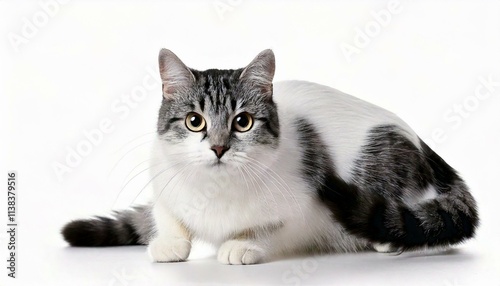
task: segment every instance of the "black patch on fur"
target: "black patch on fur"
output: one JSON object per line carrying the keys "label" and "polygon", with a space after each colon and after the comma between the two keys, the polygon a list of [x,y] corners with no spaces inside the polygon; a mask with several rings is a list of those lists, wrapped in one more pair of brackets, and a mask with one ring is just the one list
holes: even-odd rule
{"label": "black patch on fur", "polygon": [[[369,133],[356,164],[351,182],[346,182],[336,174],[335,168],[325,145],[313,126],[303,119],[298,119],[296,123],[298,136],[302,151],[302,171],[305,179],[315,188],[319,198],[332,212],[332,216],[350,233],[373,242],[388,243],[403,249],[411,249],[426,246],[437,246],[458,243],[473,236],[478,221],[475,203],[461,180],[454,170],[423,143],[422,151],[398,131],[396,126],[386,125],[373,128]],[[446,211],[444,206],[440,205],[438,200],[430,200],[410,206],[406,205],[402,198],[421,194],[430,184],[438,184],[447,193],[440,196],[447,196],[448,203],[462,203],[468,207],[467,214],[457,207],[452,213]],[[427,222],[434,220],[434,224],[423,224],[422,215]],[[459,198],[467,195],[467,199]]]}
{"label": "black patch on fur", "polygon": [[420,139],[420,143],[422,147],[422,150],[428,161],[433,173],[438,190],[442,193],[450,191],[450,186],[459,179],[459,177],[454,169],[450,166],[438,155],[427,145]]}
{"label": "black patch on fur", "polygon": [[201,111],[203,112],[205,107],[205,99],[203,96],[199,101]]}
{"label": "black patch on fur", "polygon": [[263,126],[273,137],[278,138],[279,136],[279,124],[278,126],[274,126],[267,118],[254,118],[264,123]]}
{"label": "black patch on fur", "polygon": [[227,105],[226,104],[227,97],[229,97],[229,95],[224,95],[226,96],[222,95],[221,94],[222,100],[222,101],[221,105],[223,106]]}
{"label": "black patch on fur", "polygon": [[427,239],[424,228],[421,226],[422,222],[408,209],[404,207],[399,207],[399,213],[401,214],[403,227],[404,236],[402,238],[402,243],[406,246],[417,246],[421,244],[426,243]]}
{"label": "black patch on fur", "polygon": [[233,112],[236,110],[236,106],[237,102],[233,97],[230,102],[231,104],[231,108]]}
{"label": "black patch on fur", "polygon": [[168,122],[168,123],[172,123],[177,121],[184,120],[181,118],[170,118]]}
{"label": "black patch on fur", "polygon": [[228,78],[224,78],[222,79],[224,87],[226,90],[227,90],[231,88],[231,86]]}
{"label": "black patch on fur", "polygon": [[306,180],[316,189],[319,199],[329,207],[332,212],[333,217],[338,220],[346,227],[356,229],[357,222],[353,220],[356,210],[360,206],[359,198],[360,200],[359,192],[356,186],[347,183],[338,176],[334,170],[333,164],[327,152],[327,147],[322,141],[319,134],[315,130],[313,126],[304,119],[299,119],[295,122],[302,153],[302,172]]}
{"label": "black patch on fur", "polygon": [[[208,78],[206,80],[205,78],[204,89],[205,94],[210,94],[210,90],[211,82]],[[213,103],[212,100],[212,98],[209,98],[212,103]]]}
{"label": "black patch on fur", "polygon": [[219,112],[221,106],[220,97],[219,93],[218,92],[215,96],[215,108],[216,112]]}
{"label": "black patch on fur", "polygon": [[162,129],[160,134],[164,134],[164,133],[168,132],[168,131],[170,128],[172,123],[176,123],[175,122],[183,120],[182,118],[170,118],[166,124]]}
{"label": "black patch on fur", "polygon": [[391,125],[381,125],[373,128],[369,133],[366,139],[366,143],[362,148],[362,155],[356,160],[354,170],[354,180],[376,192],[386,197],[400,197],[406,195],[402,192],[409,188],[419,190],[423,190],[430,184],[434,182],[432,174],[427,161],[420,151],[412,142],[399,132],[398,127]]}
{"label": "black patch on fur", "polygon": [[208,98],[210,102],[210,103],[213,107],[214,103],[213,98],[212,96],[208,96]]}
{"label": "black patch on fur", "polygon": [[455,223],[454,223],[452,214],[443,210],[438,210],[438,215],[440,216],[441,220],[444,224],[439,233],[436,237],[435,237],[437,241],[449,239],[457,236],[460,234],[460,230],[455,227]]}
{"label": "black patch on fur", "polygon": [[367,231],[373,234],[373,238],[377,241],[382,241],[387,239],[390,235],[390,229],[385,225],[386,219],[386,206],[384,201],[380,200],[380,201],[374,204],[373,205],[369,213],[368,218]]}

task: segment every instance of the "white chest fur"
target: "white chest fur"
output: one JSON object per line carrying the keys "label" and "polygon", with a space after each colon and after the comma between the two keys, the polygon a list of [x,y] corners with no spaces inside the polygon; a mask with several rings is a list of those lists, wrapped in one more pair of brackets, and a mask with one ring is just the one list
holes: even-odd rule
{"label": "white chest fur", "polygon": [[[168,170],[155,179],[155,195],[172,215],[183,222],[193,233],[197,238],[216,244],[220,244],[230,236],[245,230],[259,227],[278,224],[282,222],[295,220],[299,218],[303,220],[303,210],[313,200],[311,192],[300,176],[298,168],[300,164],[290,161],[299,160],[299,156],[286,156],[288,162],[279,162],[276,168],[268,169],[254,165],[253,167],[229,168],[221,170],[206,171],[198,170],[192,172],[179,170],[176,166]],[[156,167],[153,173],[157,173],[162,170]]]}

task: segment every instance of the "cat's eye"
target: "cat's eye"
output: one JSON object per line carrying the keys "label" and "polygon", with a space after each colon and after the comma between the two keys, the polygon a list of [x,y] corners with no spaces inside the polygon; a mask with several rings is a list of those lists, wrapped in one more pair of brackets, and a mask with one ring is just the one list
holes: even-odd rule
{"label": "cat's eye", "polygon": [[199,132],[205,129],[206,125],[205,119],[204,119],[200,114],[192,112],[187,115],[185,122],[187,128],[191,131],[195,132]]}
{"label": "cat's eye", "polygon": [[234,118],[233,123],[233,128],[236,130],[240,132],[245,132],[251,129],[253,125],[253,119],[251,115],[248,113],[244,112],[239,114]]}

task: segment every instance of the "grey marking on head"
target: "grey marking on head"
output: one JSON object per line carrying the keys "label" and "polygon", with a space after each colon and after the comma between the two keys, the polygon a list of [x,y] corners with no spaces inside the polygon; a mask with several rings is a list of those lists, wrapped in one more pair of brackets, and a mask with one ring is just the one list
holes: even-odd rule
{"label": "grey marking on head", "polygon": [[[272,99],[272,81],[275,69],[274,55],[271,50],[266,50],[260,53],[247,67],[233,70],[210,69],[205,71],[200,71],[188,68],[179,58],[169,50],[162,49],[159,56],[161,77],[164,84],[163,93],[163,99],[158,118],[158,133],[165,140],[174,144],[182,142],[190,136],[200,136],[200,141],[206,138],[212,144],[236,144],[237,149],[244,149],[245,145],[268,145],[272,147],[278,147],[279,131],[279,121],[276,106]],[[232,129],[230,119],[237,115],[236,110],[243,110],[251,114],[259,124],[244,136],[236,134]],[[184,122],[186,115],[190,112],[197,112],[208,118],[210,125],[207,130],[194,134],[186,129]]]}

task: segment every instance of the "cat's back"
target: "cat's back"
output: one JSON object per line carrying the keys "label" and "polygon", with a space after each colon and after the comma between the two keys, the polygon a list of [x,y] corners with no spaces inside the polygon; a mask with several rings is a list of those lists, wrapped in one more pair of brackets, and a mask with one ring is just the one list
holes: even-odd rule
{"label": "cat's back", "polygon": [[418,136],[405,122],[393,113],[375,105],[352,96],[330,87],[306,81],[282,81],[274,83],[274,89],[273,97],[278,107],[280,123],[284,132],[296,132],[297,124],[306,122],[317,133],[328,148],[340,175],[347,179],[353,162],[359,155],[359,152],[371,130],[378,126],[388,125],[397,126],[401,133],[417,146],[420,145]]}
{"label": "cat's back", "polygon": [[327,86],[311,82],[310,81],[283,81],[275,83],[273,97],[279,108],[283,109],[283,111],[290,112],[297,116],[303,116],[311,118],[324,119],[329,118],[328,122],[320,122],[326,124],[342,121],[342,125],[349,124],[360,125],[376,123],[387,123],[402,124],[406,125],[401,119],[391,112],[375,105]]}

